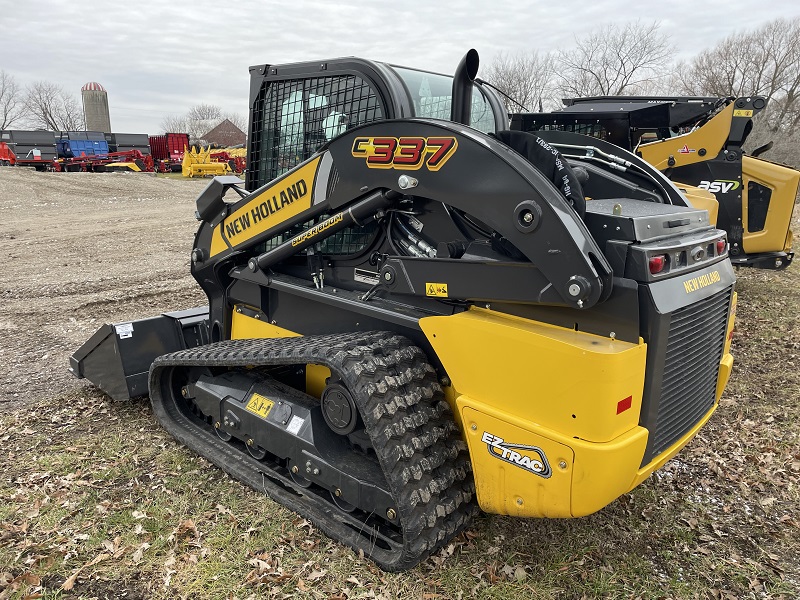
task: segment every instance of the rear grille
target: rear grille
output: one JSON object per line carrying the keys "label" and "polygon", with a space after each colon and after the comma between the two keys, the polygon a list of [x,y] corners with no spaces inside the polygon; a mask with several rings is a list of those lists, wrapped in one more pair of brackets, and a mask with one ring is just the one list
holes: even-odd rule
{"label": "rear grille", "polygon": [[651,433],[649,459],[653,458],[672,445],[693,427],[714,405],[719,364],[722,356],[727,326],[728,308],[732,290],[727,289],[689,306],[676,310],[671,317],[667,342],[660,397],[654,429]]}

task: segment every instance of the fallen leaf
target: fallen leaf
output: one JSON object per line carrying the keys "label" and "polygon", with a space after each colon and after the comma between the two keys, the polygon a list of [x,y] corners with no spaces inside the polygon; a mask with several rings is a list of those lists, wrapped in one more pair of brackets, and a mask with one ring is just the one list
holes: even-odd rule
{"label": "fallen leaf", "polygon": [[72,590],[79,575],[84,569],[95,565],[111,557],[109,554],[102,553],[91,561],[78,568],[61,586],[61,590],[66,591]]}
{"label": "fallen leaf", "polygon": [[144,552],[150,547],[150,543],[143,543],[134,553],[132,557],[134,564],[138,564],[142,560]]}

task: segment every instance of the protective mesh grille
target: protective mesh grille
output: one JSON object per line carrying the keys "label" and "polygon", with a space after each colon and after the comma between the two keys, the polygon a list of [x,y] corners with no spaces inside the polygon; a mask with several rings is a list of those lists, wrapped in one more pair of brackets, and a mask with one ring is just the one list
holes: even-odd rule
{"label": "protective mesh grille", "polygon": [[[353,75],[343,75],[279,81],[263,84],[253,108],[252,134],[249,157],[248,189],[253,190],[269,182],[309,158],[324,144],[350,128],[383,119],[384,111],[376,93],[363,78]],[[320,251],[326,254],[350,255],[359,253],[369,245],[378,229],[374,226],[349,228],[322,241]],[[261,251],[269,250],[290,239],[315,223],[309,221],[273,238],[261,246]],[[328,193],[332,192],[340,177],[335,168],[330,177]],[[327,218],[323,215],[317,222]]]}
{"label": "protective mesh grille", "polygon": [[323,240],[320,245],[320,250],[323,254],[332,255],[353,255],[358,254],[369,247],[378,229],[378,225],[374,222],[367,225],[359,227],[350,227],[338,233]]}
{"label": "protective mesh grille", "polygon": [[248,189],[256,189],[310,157],[318,148],[347,129],[384,118],[384,111],[375,92],[366,81],[355,75],[335,76],[280,81],[263,84],[254,106],[249,170],[253,176],[248,181]]}
{"label": "protective mesh grille", "polygon": [[[367,225],[350,227],[343,230],[324,239],[314,246],[317,252],[327,255],[347,256],[360,254],[370,246],[375,237],[379,226],[374,222]],[[326,219],[331,215],[322,215],[314,221],[309,221],[298,225],[268,240],[257,247],[256,253],[261,253],[273,249],[316,224]],[[305,254],[304,250],[299,254]]]}
{"label": "protective mesh grille", "polygon": [[717,294],[674,312],[671,319],[661,389],[661,394],[653,437],[651,456],[656,456],[669,447],[693,427],[715,402],[717,377],[725,340],[729,302],[733,290],[729,288]]}

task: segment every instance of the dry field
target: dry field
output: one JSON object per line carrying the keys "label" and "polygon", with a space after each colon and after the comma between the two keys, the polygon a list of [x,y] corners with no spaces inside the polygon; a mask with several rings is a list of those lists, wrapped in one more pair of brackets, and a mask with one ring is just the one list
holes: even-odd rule
{"label": "dry field", "polygon": [[[800,591],[800,263],[781,273],[740,269],[735,371],[717,414],[699,436],[673,461],[638,488],[592,517],[575,520],[521,520],[485,515],[442,552],[406,574],[387,574],[317,532],[310,524],[256,492],[241,486],[173,441],[156,423],[146,400],[115,402],[67,373],[68,356],[104,322],[122,322],[205,302],[189,273],[189,254],[196,225],[193,200],[205,183],[134,174],[52,174],[0,168],[1,252],[0,287],[0,408],[0,599],[17,598],[410,598],[798,598]],[[796,208],[794,231],[800,230]]]}

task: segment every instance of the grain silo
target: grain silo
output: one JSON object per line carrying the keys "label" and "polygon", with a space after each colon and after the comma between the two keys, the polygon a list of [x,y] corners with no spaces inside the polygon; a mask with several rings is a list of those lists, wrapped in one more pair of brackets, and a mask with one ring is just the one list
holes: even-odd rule
{"label": "grain silo", "polygon": [[89,82],[83,86],[81,90],[85,121],[86,131],[111,132],[110,117],[107,92],[103,86],[96,82]]}

